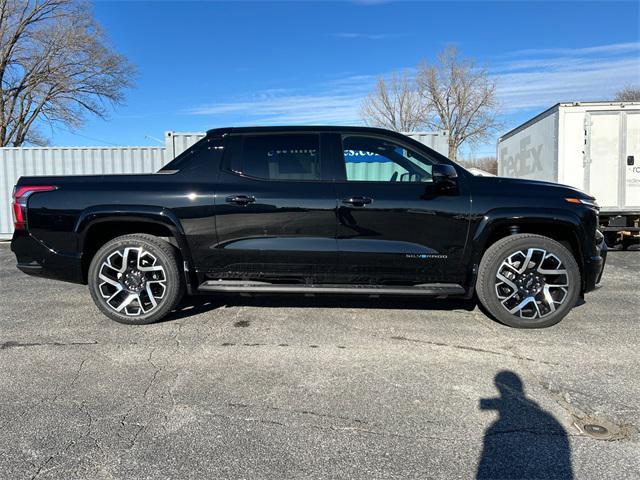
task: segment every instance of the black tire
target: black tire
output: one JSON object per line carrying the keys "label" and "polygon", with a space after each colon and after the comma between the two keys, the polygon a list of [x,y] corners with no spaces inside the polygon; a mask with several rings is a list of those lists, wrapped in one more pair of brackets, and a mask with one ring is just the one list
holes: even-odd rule
{"label": "black tire", "polygon": [[[479,268],[476,289],[479,300],[490,315],[502,323],[515,328],[544,328],[558,323],[576,305],[581,289],[581,277],[578,265],[572,253],[560,243],[547,237],[531,234],[518,234],[501,239],[489,247],[483,256]],[[566,272],[559,275],[544,275],[538,271],[540,267],[543,271]],[[509,307],[517,307],[524,304],[519,314],[510,313]],[[524,267],[522,273],[517,273],[511,268],[514,264],[520,268],[519,261]],[[505,271],[511,284],[519,287],[517,291],[501,279],[505,277]],[[528,263],[524,265],[529,249],[535,249]],[[531,310],[534,318],[523,318],[521,314]],[[550,303],[545,293],[552,289]],[[561,285],[568,283],[565,289],[551,285]],[[498,291],[503,295],[501,300]],[[562,264],[557,264],[558,259]],[[525,305],[524,300],[529,300]]]}
{"label": "black tire", "polygon": [[[147,324],[159,321],[172,311],[181,299],[184,293],[183,279],[179,267],[179,253],[171,244],[152,235],[144,234],[131,234],[118,237],[108,242],[98,250],[92,259],[88,274],[89,289],[94,302],[103,314],[115,321],[126,324]],[[139,295],[124,306],[123,310],[117,311],[116,307],[128,301],[131,295]],[[125,258],[132,258],[123,266]],[[104,282],[106,276],[110,282]],[[154,269],[158,271],[146,271]]]}

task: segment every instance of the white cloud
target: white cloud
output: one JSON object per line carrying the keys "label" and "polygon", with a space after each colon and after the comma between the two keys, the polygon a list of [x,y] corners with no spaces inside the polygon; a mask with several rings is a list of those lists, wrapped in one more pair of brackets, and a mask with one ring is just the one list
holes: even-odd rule
{"label": "white cloud", "polygon": [[504,108],[508,112],[539,107],[543,108],[562,101],[608,100],[614,96],[616,91],[626,85],[640,83],[640,43],[622,43],[574,49],[559,48],[553,49],[521,50],[512,54],[516,59],[497,63],[490,71],[497,84],[498,95]]}
{"label": "white cloud", "polygon": [[374,34],[351,32],[342,32],[329,35],[337,38],[352,39],[377,40],[382,40],[392,38],[396,38],[405,35],[397,34]]}
{"label": "white cloud", "polygon": [[362,123],[358,114],[359,106],[362,98],[361,94],[282,94],[274,96],[268,96],[260,93],[252,100],[205,105],[191,109],[187,113],[198,115],[209,115],[214,116],[231,115],[245,119],[243,123],[249,123],[266,125],[295,123],[302,124],[321,124],[325,123],[334,124],[357,124]]}
{"label": "white cloud", "polygon": [[[506,113],[535,109],[543,109],[562,101],[608,100],[623,86],[640,83],[640,43],[620,43],[582,48],[535,49],[515,51],[498,57],[498,61],[490,68],[490,74],[497,84],[498,96]],[[362,124],[359,114],[360,103],[372,88],[378,75],[359,75],[351,74],[300,89],[275,89],[256,92],[236,100],[196,106],[186,111],[187,114],[215,117],[216,124]]]}
{"label": "white cloud", "polygon": [[539,55],[552,55],[575,56],[597,54],[606,54],[630,52],[638,52],[640,49],[640,42],[629,42],[625,43],[619,43],[580,48],[558,48],[536,49],[527,49],[508,52],[503,56],[516,56]]}

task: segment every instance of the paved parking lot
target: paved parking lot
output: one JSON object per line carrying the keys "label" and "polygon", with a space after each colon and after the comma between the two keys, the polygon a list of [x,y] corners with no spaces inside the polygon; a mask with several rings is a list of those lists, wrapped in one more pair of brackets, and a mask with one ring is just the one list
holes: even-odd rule
{"label": "paved parking lot", "polygon": [[14,268],[14,259],[6,243],[0,247],[0,478],[520,478],[638,478],[640,474],[640,348],[640,252],[611,252],[602,287],[558,325],[547,330],[523,331],[503,327],[461,303],[379,299],[280,297],[257,298],[230,297],[189,304],[164,323],[140,327],[122,326],[98,314],[85,287],[26,277]]}

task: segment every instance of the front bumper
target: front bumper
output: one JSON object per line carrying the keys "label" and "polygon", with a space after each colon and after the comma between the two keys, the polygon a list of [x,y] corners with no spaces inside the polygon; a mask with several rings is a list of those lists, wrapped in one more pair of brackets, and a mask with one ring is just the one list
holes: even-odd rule
{"label": "front bumper", "polygon": [[591,291],[596,289],[602,278],[607,255],[607,246],[603,239],[597,244],[597,254],[589,258],[586,262],[584,272],[585,276],[584,293]]}
{"label": "front bumper", "polygon": [[15,253],[17,261],[17,268],[29,275],[53,279],[75,283],[84,283],[81,258],[79,255],[61,253],[50,249],[34,238],[28,232],[16,231],[11,242],[11,250]]}

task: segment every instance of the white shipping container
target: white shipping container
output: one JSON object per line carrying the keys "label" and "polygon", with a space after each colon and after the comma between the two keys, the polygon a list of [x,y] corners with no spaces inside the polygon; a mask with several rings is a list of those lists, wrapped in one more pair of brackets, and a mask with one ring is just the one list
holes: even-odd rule
{"label": "white shipping container", "polygon": [[497,148],[498,172],[500,176],[550,181],[568,185],[584,190],[596,198],[604,213],[610,214],[640,212],[640,102],[577,102],[557,104],[499,138]]}
{"label": "white shipping container", "polygon": [[164,147],[145,147],[0,147],[0,240],[10,239],[13,233],[13,219],[11,205],[13,188],[20,176],[61,175],[100,175],[156,172],[168,162]]}

